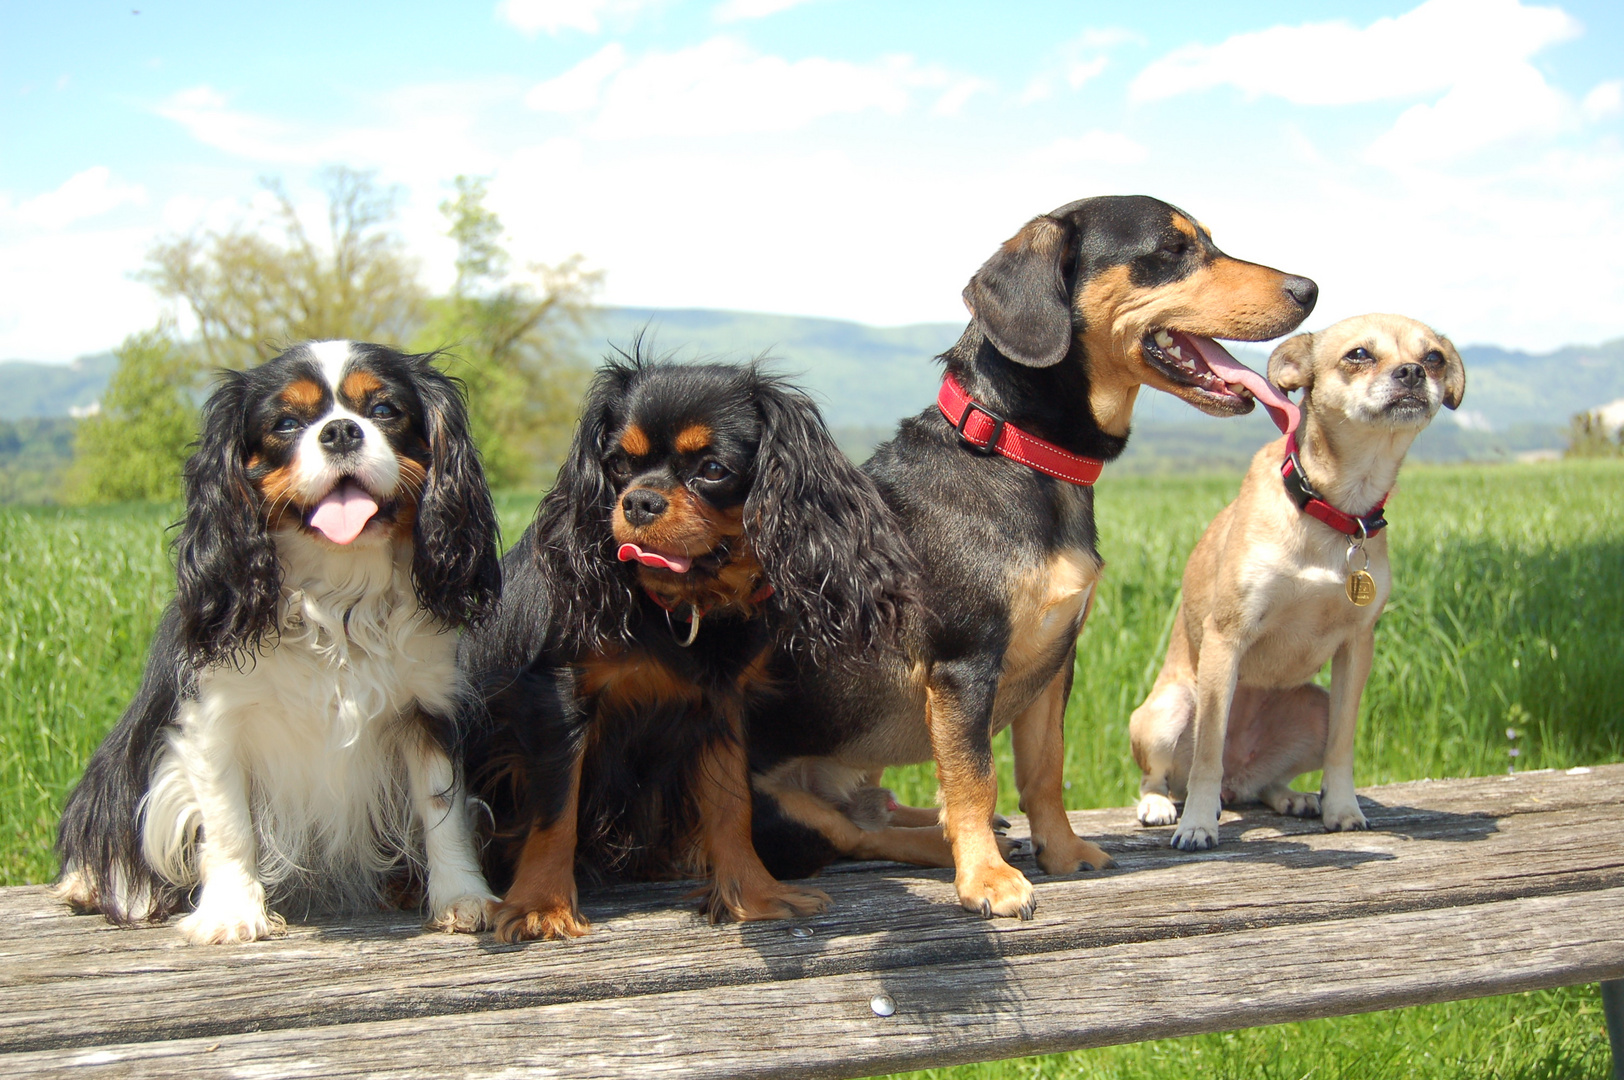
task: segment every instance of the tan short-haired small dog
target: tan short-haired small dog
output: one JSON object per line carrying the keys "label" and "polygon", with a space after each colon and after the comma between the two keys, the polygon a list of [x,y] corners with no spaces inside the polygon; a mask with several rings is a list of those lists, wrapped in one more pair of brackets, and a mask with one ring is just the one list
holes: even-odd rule
{"label": "tan short-haired small dog", "polygon": [[[1328,832],[1367,827],[1354,792],[1352,760],[1358,707],[1372,661],[1374,626],[1391,589],[1387,542],[1380,510],[1412,441],[1442,406],[1458,408],[1465,390],[1465,370],[1454,345],[1422,323],[1396,315],[1375,314],[1346,319],[1318,333],[1297,335],[1278,346],[1269,359],[1268,378],[1283,391],[1303,389],[1301,433],[1273,441],[1256,454],[1238,496],[1210,524],[1189,558],[1165,664],[1147,700],[1131,715],[1132,751],[1143,772],[1137,818],[1147,826],[1175,822],[1174,798],[1186,797],[1171,844],[1189,852],[1217,846],[1220,804],[1260,801],[1282,814],[1321,817]],[[1319,796],[1289,790],[1293,777],[1323,768]],[[1333,667],[1330,693],[1310,682],[1329,658]]]}

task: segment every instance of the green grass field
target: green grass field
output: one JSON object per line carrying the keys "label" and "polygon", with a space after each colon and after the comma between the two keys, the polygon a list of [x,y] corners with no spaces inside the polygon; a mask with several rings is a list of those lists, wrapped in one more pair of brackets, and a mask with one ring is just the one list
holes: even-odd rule
{"label": "green grass field", "polygon": [[[1624,463],[1600,461],[1538,466],[1411,467],[1389,505],[1396,590],[1378,629],[1376,664],[1363,704],[1356,778],[1362,783],[1502,772],[1515,746],[1519,770],[1624,760]],[[58,807],[85,760],[136,688],[148,638],[173,584],[165,547],[175,507],[140,505],[86,510],[0,508],[0,884],[48,881],[56,870],[50,850]],[[1498,1078],[1605,1077],[1609,1060],[1595,988],[1577,988],[914,1074],[963,1080],[1041,1077]],[[1238,486],[1235,476],[1107,477],[1097,491],[1107,573],[1082,641],[1077,681],[1067,719],[1067,803],[1074,808],[1130,804],[1138,777],[1128,752],[1127,719],[1154,679],[1175,604],[1184,557],[1206,522]],[[936,784],[928,766],[893,770],[888,780],[909,802],[930,803]],[[534,506],[533,496],[499,499],[506,539],[515,539]],[[1005,810],[1014,809],[1006,739],[999,740]]]}

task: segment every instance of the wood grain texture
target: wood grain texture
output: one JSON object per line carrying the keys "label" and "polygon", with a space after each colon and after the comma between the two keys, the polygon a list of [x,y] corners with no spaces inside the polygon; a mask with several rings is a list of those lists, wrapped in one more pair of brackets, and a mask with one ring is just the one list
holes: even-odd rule
{"label": "wood grain texture", "polygon": [[[1222,848],[1195,856],[1166,849],[1168,829],[1140,830],[1127,810],[1073,813],[1073,825],[1117,856],[1119,869],[1058,879],[1039,878],[1029,856],[1015,860],[1035,877],[1039,907],[1034,921],[982,921],[956,908],[949,873],[873,864],[826,874],[820,883],[835,899],[829,913],[792,924],[707,927],[679,885],[597,890],[582,897],[595,932],[580,941],[502,947],[489,938],[428,935],[400,913],[294,926],[284,939],[215,949],[185,946],[171,927],[119,931],[92,917],[71,917],[40,888],[0,890],[0,1073],[87,1069],[108,1075],[517,1075],[842,1076],[1212,1030],[1624,976],[1624,765],[1579,772],[1393,785],[1362,792],[1373,832],[1335,835],[1259,810],[1225,817]],[[878,992],[897,1000],[898,1014],[881,1021],[866,1004]]]}

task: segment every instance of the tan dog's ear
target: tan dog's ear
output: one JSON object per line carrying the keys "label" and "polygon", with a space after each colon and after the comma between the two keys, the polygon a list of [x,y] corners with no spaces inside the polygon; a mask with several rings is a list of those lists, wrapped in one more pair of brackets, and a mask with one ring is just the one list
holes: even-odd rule
{"label": "tan dog's ear", "polygon": [[1456,349],[1448,338],[1440,338],[1445,359],[1444,396],[1443,403],[1450,410],[1456,410],[1463,400],[1466,384],[1466,375],[1462,359]]}
{"label": "tan dog's ear", "polygon": [[1274,349],[1268,361],[1266,374],[1269,381],[1284,392],[1311,387],[1313,380],[1312,356],[1314,345],[1314,334],[1304,333],[1289,338]]}

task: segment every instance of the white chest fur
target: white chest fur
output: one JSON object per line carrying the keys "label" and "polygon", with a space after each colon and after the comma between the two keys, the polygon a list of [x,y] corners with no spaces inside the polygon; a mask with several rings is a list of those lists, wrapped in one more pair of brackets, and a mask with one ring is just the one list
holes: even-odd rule
{"label": "white chest fur", "polygon": [[410,549],[394,552],[387,543],[342,552],[298,536],[278,544],[284,570],[278,629],[255,658],[238,668],[222,664],[198,674],[196,697],[184,703],[154,770],[144,824],[147,859],[164,875],[182,884],[196,880],[198,832],[204,820],[230,823],[219,807],[245,805],[251,821],[241,823],[254,843],[250,856],[261,882],[274,893],[315,891],[324,904],[364,902],[399,858],[420,859],[421,840],[408,788],[407,759],[424,740],[418,710],[449,717],[460,689],[455,666],[456,635],[443,630],[418,604],[410,573]]}

